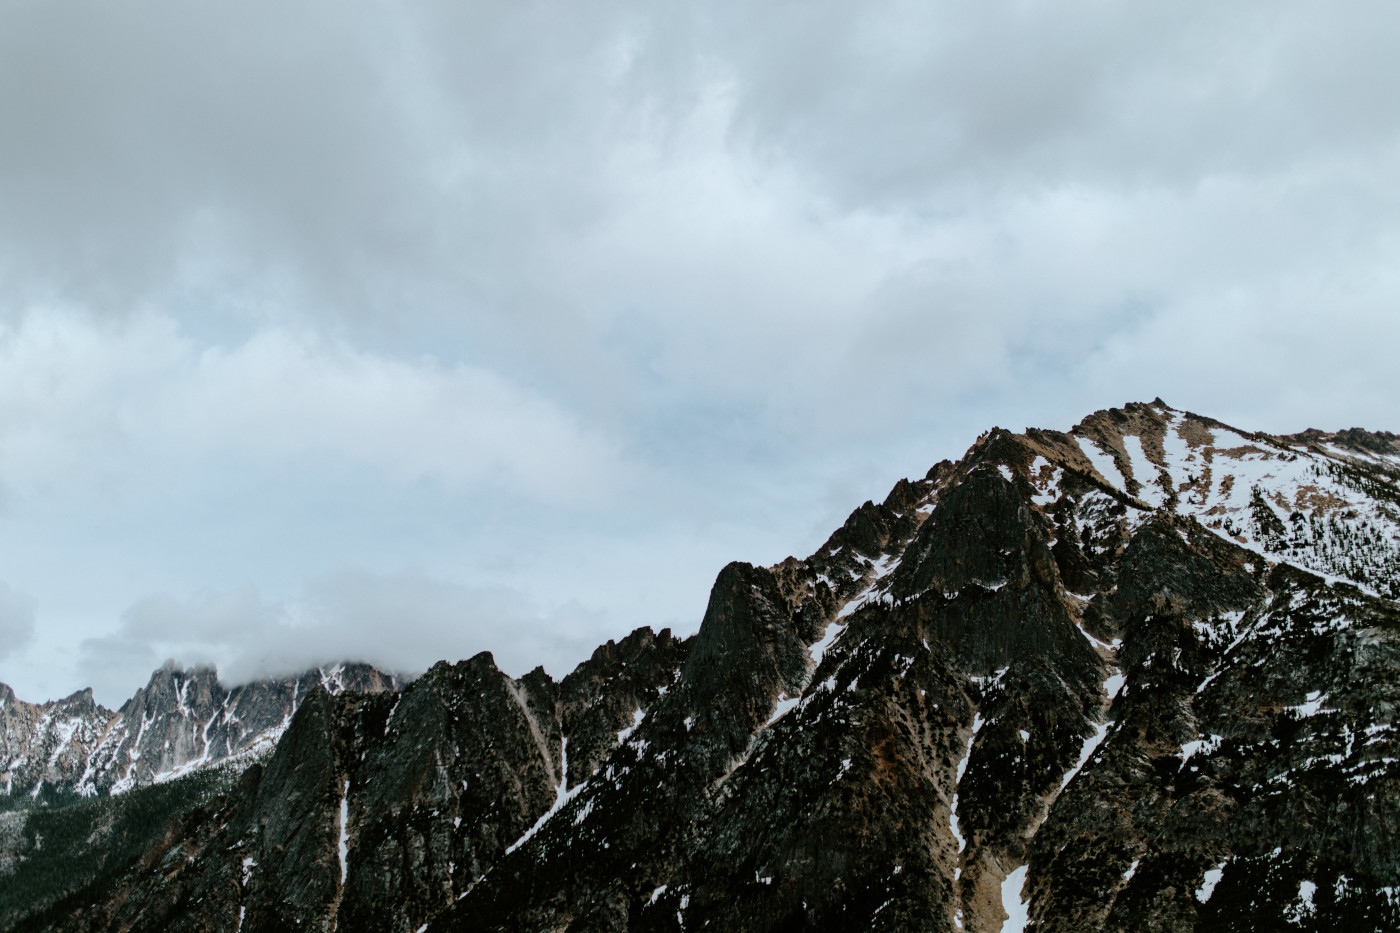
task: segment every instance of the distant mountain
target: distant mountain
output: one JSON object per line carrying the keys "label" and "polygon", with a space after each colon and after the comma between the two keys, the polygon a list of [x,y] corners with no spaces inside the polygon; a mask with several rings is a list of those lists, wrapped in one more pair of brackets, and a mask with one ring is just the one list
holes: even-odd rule
{"label": "distant mountain", "polygon": [[[1093,414],[1070,432],[990,430],[965,455],[860,506],[814,555],[763,568],[735,562],[719,573],[698,635],[682,640],[646,628],[607,646],[557,684],[540,669],[514,681],[485,655],[435,668],[397,694],[309,692],[267,762],[251,764],[233,788],[192,805],[140,854],[41,904],[13,930],[663,931],[936,930],[1400,930],[1400,470],[1397,437],[1363,430],[1270,437],[1171,409],[1159,400]],[[33,848],[33,818],[9,835],[11,853]]]}
{"label": "distant mountain", "polygon": [[335,696],[346,690],[365,693],[401,690],[401,679],[364,664],[343,664],[309,671],[298,677],[258,681],[226,690],[210,667],[184,670],[169,664],[152,674],[150,682],[115,712],[95,703],[90,688],[61,700],[36,705],[20,701],[9,687],[0,683],[0,798],[25,795],[37,801],[75,795],[82,797],[121,793],[138,786],[169,781],[211,764],[234,765],[271,751],[310,691],[322,686]]}

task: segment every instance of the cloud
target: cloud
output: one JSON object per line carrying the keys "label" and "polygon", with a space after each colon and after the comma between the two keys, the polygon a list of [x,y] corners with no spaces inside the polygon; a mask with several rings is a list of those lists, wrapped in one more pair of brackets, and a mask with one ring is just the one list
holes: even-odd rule
{"label": "cloud", "polygon": [[0,581],[0,661],[21,652],[33,639],[35,631],[35,606],[33,600]]}
{"label": "cloud", "polygon": [[119,709],[138,687],[144,685],[161,662],[161,658],[148,643],[118,634],[85,639],[79,644],[74,674],[83,687],[91,687],[97,702],[112,709]]}
{"label": "cloud", "polygon": [[175,321],[159,314],[105,322],[74,312],[35,311],[0,331],[0,419],[6,435],[0,463],[8,483],[49,486],[126,464],[139,471],[164,462],[186,469],[231,460],[259,469],[309,462],[322,471],[348,466],[374,471],[394,483],[432,482],[453,488],[486,486],[544,498],[593,495],[621,470],[609,442],[557,404],[486,368],[422,357],[405,360],[300,331],[266,327],[233,346],[201,346],[181,333]]}
{"label": "cloud", "polygon": [[[222,10],[165,2],[132,11],[85,3],[92,42],[41,3],[21,6],[0,48],[0,109],[20,132],[0,144],[0,254],[11,257],[0,300],[15,315],[55,297],[106,315],[157,308],[195,338],[211,385],[226,371],[270,366],[274,384],[307,353],[353,380],[357,354],[410,360],[431,352],[460,397],[525,406],[519,392],[570,410],[624,447],[669,451],[652,433],[678,425],[679,463],[721,446],[762,458],[811,456],[814,418],[856,425],[863,444],[918,422],[930,399],[1034,397],[1065,355],[1152,317],[1169,323],[1212,293],[1262,294],[1301,262],[1326,277],[1350,271],[1337,246],[1371,246],[1398,222],[1392,198],[1400,103],[1386,93],[1400,69],[1382,38],[1398,14],[1374,2],[1323,12],[1306,3],[1242,3],[1225,10],[1176,5],[1030,4],[1007,8],[887,0],[855,7],[832,3],[763,9],[724,1],[686,12],[620,1],[583,11],[544,2],[488,12],[445,2],[350,11],[319,5],[293,12],[259,1]],[[321,425],[304,440],[339,450],[352,426]],[[467,474],[481,461],[441,448]],[[472,447],[497,436],[483,425]]]}
{"label": "cloud", "polygon": [[720,4],[706,20],[707,50],[720,59],[741,93],[736,122],[754,142],[806,167],[845,202],[906,208],[933,198],[947,207],[969,207],[989,191],[1065,186],[1186,185],[1224,174],[1269,173],[1321,158],[1377,153],[1395,141],[1397,104],[1381,90],[1400,76],[1400,69],[1375,32],[1396,25],[1396,11],[1374,2],[1326,12],[1307,3],[1243,3],[1224,10],[1185,5],[1024,4],[1017,8],[893,2],[849,7],[773,7],[757,13]]}
{"label": "cloud", "polygon": [[[1254,428],[1360,425],[1392,429],[1400,373],[1383,355],[1395,342],[1400,163],[1400,65],[1389,46],[1400,12],[1376,1],[1324,9],[1308,3],[974,5],[883,0],[756,7],[724,0],[688,8],[634,2],[281,6],[262,0],[222,7],[158,0],[135,9],[84,0],[62,7],[25,0],[8,12],[0,59],[0,285],[0,501],[17,543],[0,542],[6,573],[87,639],[124,638],[135,671],[166,639],[116,620],[142,593],[263,593],[233,613],[264,626],[288,658],[334,642],[327,628],[300,649],[298,618],[359,618],[325,584],[340,566],[364,567],[387,593],[399,567],[423,568],[396,598],[433,623],[421,635],[447,653],[450,605],[472,645],[497,639],[494,617],[528,620],[544,659],[578,619],[550,613],[573,597],[618,619],[698,618],[709,581],[725,558],[758,559],[814,546],[852,505],[962,449],[989,424],[1067,427],[1092,409],[1155,396]],[[188,647],[257,670],[259,662],[210,623]],[[135,619],[222,617],[187,595],[166,608],[143,604]],[[38,633],[54,657],[63,641]]]}
{"label": "cloud", "polygon": [[487,649],[504,671],[516,677],[543,663],[554,677],[562,677],[613,634],[609,617],[572,602],[545,608],[510,588],[465,586],[414,573],[388,574],[344,572],[313,580],[299,595],[285,600],[268,600],[251,586],[180,597],[162,593],[142,597],[123,612],[116,633],[82,642],[78,667],[106,703],[118,704],[149,676],[159,658],[169,658],[182,665],[216,665],[224,682],[231,685],[267,677],[289,676],[334,661],[366,661],[390,671],[416,676],[438,660],[457,661]]}

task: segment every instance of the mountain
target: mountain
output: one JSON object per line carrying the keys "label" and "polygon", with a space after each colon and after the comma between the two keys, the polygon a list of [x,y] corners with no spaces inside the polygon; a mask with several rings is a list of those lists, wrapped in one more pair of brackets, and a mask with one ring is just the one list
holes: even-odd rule
{"label": "mountain", "polygon": [[1400,930],[1400,744],[1394,723],[1400,683],[1400,438],[1358,430],[1270,437],[1169,408],[1160,400],[1092,414],[1071,431],[988,432],[956,463],[946,461],[857,509],[813,555],[764,568],[736,562],[719,572],[698,634],[683,640],[645,628],[606,646],[558,683],[540,670],[512,680],[486,654],[434,669],[396,694],[309,692],[267,762],[250,764],[233,788],[193,806],[142,852],[12,926],[23,930],[570,930]]}
{"label": "mountain", "polygon": [[363,664],[344,664],[309,671],[299,677],[258,681],[226,690],[211,667],[185,670],[169,664],[154,673],[149,682],[115,712],[96,703],[90,689],[42,705],[21,702],[9,687],[0,683],[0,798],[25,795],[37,801],[44,796],[57,803],[65,796],[87,797],[121,793],[135,787],[172,780],[211,764],[232,764],[271,751],[308,694],[318,687],[337,695],[346,690],[369,693],[401,689],[401,679]]}

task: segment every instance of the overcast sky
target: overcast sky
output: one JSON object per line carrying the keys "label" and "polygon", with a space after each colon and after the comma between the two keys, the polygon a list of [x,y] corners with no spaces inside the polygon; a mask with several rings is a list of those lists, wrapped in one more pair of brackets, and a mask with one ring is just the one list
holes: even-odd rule
{"label": "overcast sky", "polygon": [[410,672],[488,648],[516,676],[538,663],[560,677],[599,642],[643,624],[694,631],[720,566],[809,554],[854,506],[967,447],[988,426],[1068,428],[1091,410],[1154,397],[1255,430],[1400,426],[1400,7],[1385,2],[958,3],[340,2],[9,2],[0,36],[0,678],[34,701],[93,685],[101,701],[119,705],[164,659],[217,663],[229,682],[351,656]]}

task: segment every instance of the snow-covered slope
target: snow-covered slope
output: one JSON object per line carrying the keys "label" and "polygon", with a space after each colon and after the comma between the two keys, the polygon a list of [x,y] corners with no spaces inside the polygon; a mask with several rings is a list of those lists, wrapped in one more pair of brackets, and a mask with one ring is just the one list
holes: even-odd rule
{"label": "snow-covered slope", "polygon": [[[1145,507],[1133,511],[1131,521],[1142,522],[1154,510],[1163,508],[1198,519],[1203,525],[1273,561],[1286,562],[1329,577],[1347,580],[1374,594],[1400,599],[1400,442],[1388,443],[1386,435],[1370,435],[1374,442],[1370,447],[1356,445],[1356,435],[1325,435],[1315,431],[1282,439],[1243,432],[1206,418],[1174,410],[1159,401],[1113,413],[1098,413],[1074,429],[1074,437],[1099,478]],[[1054,499],[1058,473],[1043,457],[1030,465],[1030,478],[1043,495]]]}

